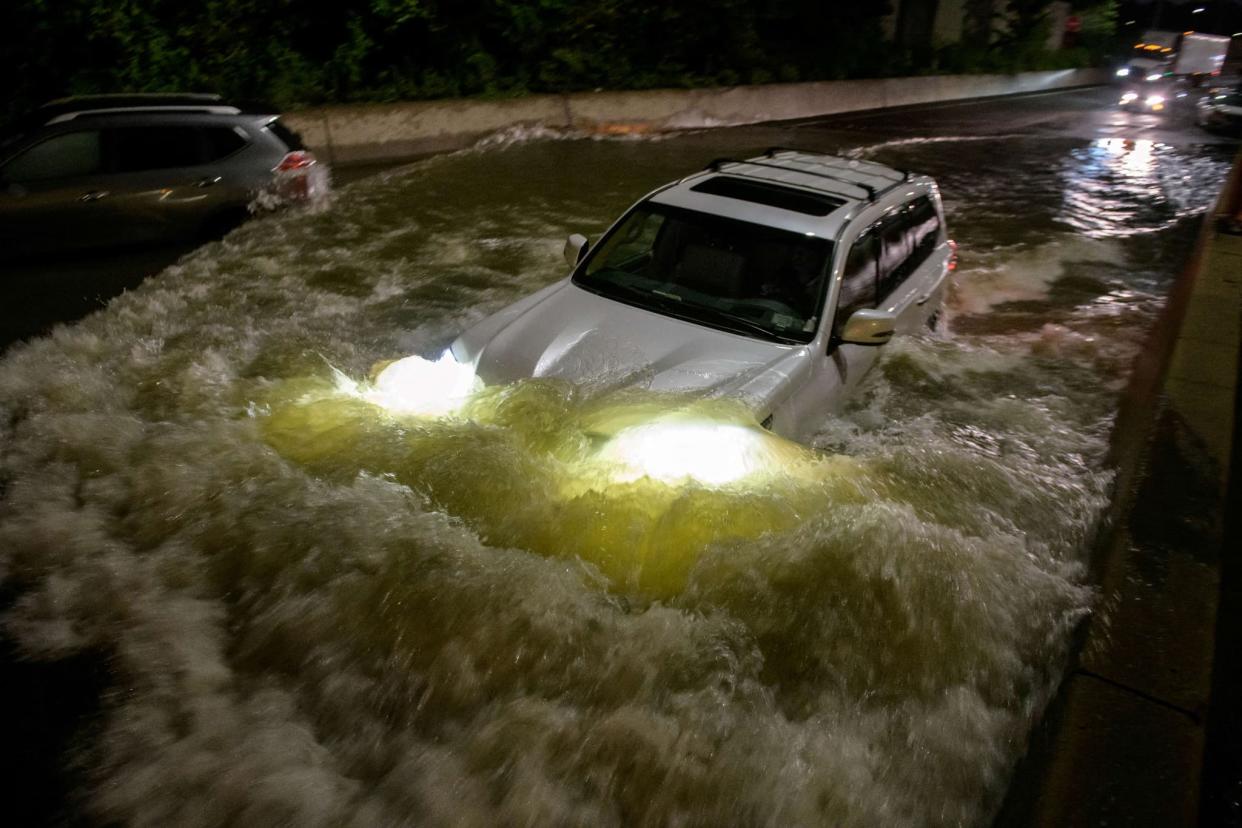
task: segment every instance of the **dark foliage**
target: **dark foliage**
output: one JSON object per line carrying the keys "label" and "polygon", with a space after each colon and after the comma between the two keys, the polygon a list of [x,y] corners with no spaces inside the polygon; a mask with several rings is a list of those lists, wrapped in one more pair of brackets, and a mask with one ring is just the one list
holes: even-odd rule
{"label": "dark foliage", "polygon": [[[273,0],[8,0],[0,4],[0,50],[9,69],[0,120],[56,96],[97,92],[136,91],[216,91],[232,98],[268,101],[283,108],[327,102],[372,101],[478,95],[499,96],[605,88],[680,87],[890,75],[941,70],[1025,69],[984,41],[949,51],[947,62],[928,40],[916,49],[885,43],[881,22],[890,9],[888,0],[487,0],[335,0],[326,4]],[[1013,0],[1023,25],[1037,25],[1041,2]]]}

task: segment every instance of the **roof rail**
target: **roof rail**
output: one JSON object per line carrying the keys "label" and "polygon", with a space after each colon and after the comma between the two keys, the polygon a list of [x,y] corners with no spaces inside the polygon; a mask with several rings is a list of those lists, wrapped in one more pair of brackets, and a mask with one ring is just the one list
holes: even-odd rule
{"label": "roof rail", "polygon": [[100,108],[80,110],[58,114],[46,121],[45,126],[70,121],[80,117],[116,114],[152,113],[183,114],[210,114],[233,115],[241,114],[239,107],[223,105],[207,106],[185,105],[156,105]]}
{"label": "roof rail", "polygon": [[140,92],[138,93],[110,93],[70,96],[52,100],[42,106],[47,107],[60,106],[72,104],[90,104],[101,107],[111,103],[119,103],[123,105],[133,101],[147,101],[153,103],[217,103],[223,100],[221,95],[214,93],[176,93]]}
{"label": "roof rail", "polygon": [[[764,151],[764,156],[773,157],[780,153],[786,152],[818,156],[831,159],[842,160],[840,157],[827,152],[780,146],[771,146]],[[909,179],[910,175],[908,171],[895,168],[872,161],[852,159],[856,163],[864,163],[882,170],[895,172],[901,175],[901,182]],[[840,167],[841,165],[828,164],[828,166]],[[873,174],[879,175],[879,171]]]}
{"label": "roof rail", "polygon": [[865,192],[868,200],[874,201],[878,192],[871,185],[826,173],[799,169],[760,161],[725,158],[718,158],[709,163],[706,169],[719,172],[723,164],[741,164],[774,169],[821,178],[855,187]]}

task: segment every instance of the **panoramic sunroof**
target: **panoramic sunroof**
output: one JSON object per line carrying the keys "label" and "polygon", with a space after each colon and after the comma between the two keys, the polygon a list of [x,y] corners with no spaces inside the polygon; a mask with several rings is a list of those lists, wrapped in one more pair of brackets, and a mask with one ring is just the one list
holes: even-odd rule
{"label": "panoramic sunroof", "polygon": [[812,216],[825,216],[844,204],[843,200],[822,194],[805,191],[767,182],[723,175],[710,178],[693,186],[692,191],[760,204]]}

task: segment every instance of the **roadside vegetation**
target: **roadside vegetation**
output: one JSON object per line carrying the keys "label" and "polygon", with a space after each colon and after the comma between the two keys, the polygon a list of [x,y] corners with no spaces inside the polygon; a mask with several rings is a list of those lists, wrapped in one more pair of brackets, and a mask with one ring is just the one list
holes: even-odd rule
{"label": "roadside vegetation", "polygon": [[946,46],[907,31],[886,43],[883,20],[895,4],[884,0],[827,3],[816,0],[338,0],[320,5],[290,0],[9,0],[0,4],[0,51],[13,66],[0,112],[1,121],[48,99],[70,94],[129,91],[214,90],[233,98],[266,101],[283,108],[331,102],[380,101],[468,96],[514,96],[535,92],[708,86],[951,72],[1002,72],[1090,65],[1112,46],[1116,0],[1076,3],[1083,25],[1074,48],[1048,51],[1047,0],[967,0],[966,31],[961,43]]}

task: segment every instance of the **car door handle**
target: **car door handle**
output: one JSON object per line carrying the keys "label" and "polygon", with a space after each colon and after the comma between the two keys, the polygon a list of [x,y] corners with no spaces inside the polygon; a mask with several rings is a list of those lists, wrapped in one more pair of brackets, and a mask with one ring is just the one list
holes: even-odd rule
{"label": "car door handle", "polygon": [[79,201],[86,203],[97,201],[106,197],[109,195],[109,191],[92,191],[84,194],[79,197]]}
{"label": "car door handle", "polygon": [[219,183],[222,181],[222,176],[208,176],[202,178],[195,182],[195,186],[199,188],[207,188]]}

